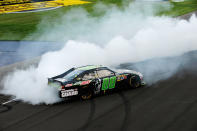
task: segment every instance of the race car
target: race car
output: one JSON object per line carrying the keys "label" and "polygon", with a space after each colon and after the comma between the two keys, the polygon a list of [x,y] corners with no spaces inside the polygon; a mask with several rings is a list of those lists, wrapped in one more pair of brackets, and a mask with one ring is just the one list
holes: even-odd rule
{"label": "race car", "polygon": [[143,75],[141,73],[131,70],[118,70],[114,71],[108,68],[108,67],[101,66],[87,65],[89,66],[84,66],[76,68],[72,68],[64,73],[54,77],[50,78],[48,78],[48,85],[52,88],[57,88],[59,93],[59,97],[62,98],[69,98],[74,96],[78,96],[83,100],[91,99],[92,97],[102,93],[104,94],[109,91],[112,90],[125,87],[126,86],[132,88],[136,88],[141,86],[144,85],[143,79]]}

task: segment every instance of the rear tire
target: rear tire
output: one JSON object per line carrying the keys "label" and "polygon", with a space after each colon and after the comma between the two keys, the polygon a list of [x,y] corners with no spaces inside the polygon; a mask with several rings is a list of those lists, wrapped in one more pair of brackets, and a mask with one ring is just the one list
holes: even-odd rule
{"label": "rear tire", "polygon": [[88,100],[92,98],[93,96],[93,94],[91,90],[87,87],[83,87],[82,90],[82,94],[80,96],[82,100]]}

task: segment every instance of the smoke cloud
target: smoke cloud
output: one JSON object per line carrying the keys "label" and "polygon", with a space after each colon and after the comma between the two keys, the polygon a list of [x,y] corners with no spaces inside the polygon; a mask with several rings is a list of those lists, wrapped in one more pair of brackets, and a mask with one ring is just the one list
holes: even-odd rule
{"label": "smoke cloud", "polygon": [[[47,86],[47,78],[63,72],[74,66],[74,67],[93,64],[95,65],[116,66],[122,63],[133,63],[156,58],[177,56],[189,51],[197,49],[197,20],[196,16],[192,16],[189,21],[171,18],[165,16],[155,17],[156,10],[158,6],[153,5],[143,6],[138,3],[134,3],[121,10],[115,7],[111,7],[109,11],[105,11],[104,16],[98,18],[92,17],[83,9],[73,9],[55,22],[54,26],[47,25],[44,19],[39,26],[39,31],[43,33],[39,38],[40,40],[44,39],[49,40],[61,40],[65,41],[65,46],[60,50],[46,53],[42,57],[37,67],[31,67],[25,70],[19,70],[7,76],[4,81],[4,88],[2,92],[5,94],[13,95],[17,98],[32,104],[38,104],[43,103],[50,104],[60,100],[57,95],[56,90]],[[155,65],[142,65],[137,69],[150,76],[151,73],[155,73]],[[169,77],[178,69],[178,63],[182,60],[178,59],[176,64],[170,64],[171,74],[160,79]],[[95,11],[99,11],[107,9],[107,7],[101,4],[95,5]],[[169,71],[169,66],[161,66],[162,72]],[[170,5],[167,4],[161,8],[169,9]],[[154,78],[149,78],[147,82],[152,83]],[[34,33],[31,37],[37,37],[38,33]],[[165,63],[169,61],[162,61],[159,63]],[[150,71],[145,71],[142,69],[147,69]]]}

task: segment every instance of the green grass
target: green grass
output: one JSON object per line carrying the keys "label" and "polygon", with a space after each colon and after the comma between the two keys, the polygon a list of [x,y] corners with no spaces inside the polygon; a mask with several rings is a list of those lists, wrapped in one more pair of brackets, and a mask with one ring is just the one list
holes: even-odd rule
{"label": "green grass", "polygon": [[[94,5],[99,2],[102,2],[106,4],[114,4],[118,6],[119,7],[121,7],[122,3],[122,0],[86,0],[94,3],[89,4],[79,5],[70,6],[59,8],[55,10],[44,11],[40,12],[25,13],[11,14],[0,14],[0,40],[21,40],[36,30],[37,24],[41,21],[43,17],[47,17],[47,21],[49,22],[53,22],[56,18],[60,17],[60,15],[64,14],[71,9],[75,7],[80,7],[84,8],[93,16],[97,16],[101,15],[94,12],[93,9]],[[129,0],[131,1],[133,0]]]}
{"label": "green grass", "polygon": [[197,0],[186,0],[182,2],[171,2],[172,6],[171,10],[164,12],[160,13],[163,14],[167,15],[172,16],[174,17],[183,15],[197,10]]}
{"label": "green grass", "polygon": [[[116,5],[120,8],[122,8],[122,1],[132,2],[132,0],[87,0],[93,2],[92,4],[79,5],[63,7],[55,10],[51,10],[47,11],[30,13],[12,14],[1,14],[0,17],[0,40],[21,40],[27,37],[28,36],[37,29],[37,26],[44,17],[47,18],[48,23],[53,23],[54,20],[64,14],[71,9],[77,7],[81,7],[85,9],[89,12],[91,16],[96,17],[100,16],[101,14],[105,12],[99,12],[101,13],[94,12],[94,5],[99,2],[101,2],[108,5]],[[170,2],[173,4],[173,8],[170,10],[163,12],[163,11],[158,15],[161,15],[166,14],[164,15],[178,16],[192,11],[197,10],[197,0],[188,0],[184,2],[174,3],[176,2]]]}

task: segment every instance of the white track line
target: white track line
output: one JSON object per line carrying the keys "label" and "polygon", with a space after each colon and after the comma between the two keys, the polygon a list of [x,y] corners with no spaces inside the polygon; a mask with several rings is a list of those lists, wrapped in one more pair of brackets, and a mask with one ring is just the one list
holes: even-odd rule
{"label": "white track line", "polygon": [[46,8],[41,9],[31,10],[27,11],[29,10],[25,11],[13,12],[7,13],[5,14],[9,14],[14,13],[12,14],[17,13],[24,13],[37,12],[45,11],[57,9],[63,7],[61,6],[57,6],[59,7]]}
{"label": "white track line", "polygon": [[12,99],[6,102],[2,103],[1,104],[1,105],[5,105],[12,102],[17,101],[16,97],[15,99]]}

